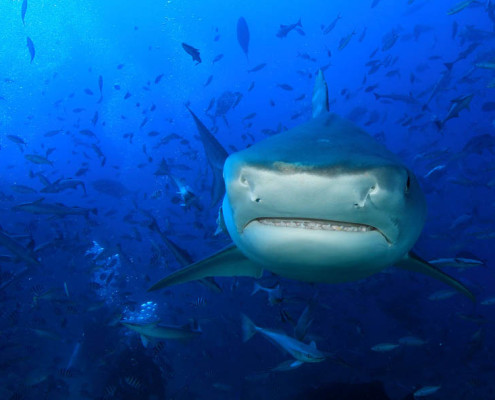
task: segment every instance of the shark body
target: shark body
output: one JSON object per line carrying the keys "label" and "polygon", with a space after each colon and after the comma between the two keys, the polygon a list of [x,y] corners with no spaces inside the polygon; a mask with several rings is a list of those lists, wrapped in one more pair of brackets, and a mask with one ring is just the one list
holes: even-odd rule
{"label": "shark body", "polygon": [[410,252],[421,232],[426,218],[426,202],[415,175],[389,150],[357,126],[329,111],[327,85],[320,70],[313,94],[313,118],[306,123],[257,143],[251,147],[230,155],[225,162],[223,173],[226,191],[221,208],[223,222],[234,244],[209,257],[172,274],[155,284],[152,290],[209,276],[245,276],[260,277],[265,269],[283,277],[310,282],[333,283],[352,281],[367,277],[393,265],[432,276],[454,287],[469,297],[474,297],[462,284]]}

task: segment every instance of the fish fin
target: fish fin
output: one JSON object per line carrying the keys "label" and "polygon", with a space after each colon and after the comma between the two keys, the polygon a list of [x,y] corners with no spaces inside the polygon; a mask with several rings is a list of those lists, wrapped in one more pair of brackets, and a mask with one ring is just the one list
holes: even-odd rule
{"label": "fish fin", "polygon": [[212,206],[218,203],[225,193],[225,188],[223,178],[223,165],[228,156],[228,153],[190,108],[186,105],[187,108],[194,120],[210,166],[213,172],[212,199],[211,204]]}
{"label": "fish fin", "polygon": [[149,344],[149,341],[147,337],[143,335],[140,335],[141,342],[143,346],[143,347],[147,348]]}
{"label": "fish fin", "polygon": [[430,276],[447,284],[466,296],[471,300],[475,302],[475,297],[471,291],[460,282],[424,260],[412,252],[410,252],[405,257],[396,264],[397,267],[410,271],[417,272]]}
{"label": "fish fin", "polygon": [[316,345],[315,341],[311,341],[309,345],[311,347],[314,349],[318,348],[316,346]]}
{"label": "fish fin", "polygon": [[251,296],[255,294],[259,291],[260,291],[262,287],[261,286],[258,282],[254,282],[253,292],[252,290],[251,295]]}
{"label": "fish fin", "polygon": [[293,369],[298,367],[302,365],[303,363],[302,361],[296,360],[294,361],[290,364],[291,369],[292,367]]}
{"label": "fish fin", "polygon": [[[41,203],[46,199],[43,197],[40,198],[32,202],[32,204],[37,204]],[[60,204],[59,202],[58,204]]]}
{"label": "fish fin", "polygon": [[257,331],[256,326],[253,321],[246,316],[247,315],[242,314],[241,316],[242,322],[243,342],[247,342],[256,332]]}
{"label": "fish fin", "polygon": [[326,82],[321,69],[319,69],[317,73],[315,84],[313,91],[312,102],[312,117],[315,118],[329,111],[328,90]]}
{"label": "fish fin", "polygon": [[263,272],[262,267],[254,263],[245,257],[241,251],[234,245],[230,245],[209,257],[192,264],[169,275],[152,286],[148,291],[152,291],[177,284],[193,281],[208,277],[219,276],[224,276],[228,277],[237,276],[244,276],[260,278]]}

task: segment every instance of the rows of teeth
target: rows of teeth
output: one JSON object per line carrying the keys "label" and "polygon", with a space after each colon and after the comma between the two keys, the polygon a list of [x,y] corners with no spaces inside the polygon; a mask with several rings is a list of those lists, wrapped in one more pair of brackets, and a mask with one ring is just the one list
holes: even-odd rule
{"label": "rows of teeth", "polygon": [[280,227],[300,228],[314,230],[338,231],[353,232],[365,232],[373,230],[375,229],[371,226],[346,223],[331,221],[303,220],[293,220],[270,218],[261,218],[257,220],[261,224]]}

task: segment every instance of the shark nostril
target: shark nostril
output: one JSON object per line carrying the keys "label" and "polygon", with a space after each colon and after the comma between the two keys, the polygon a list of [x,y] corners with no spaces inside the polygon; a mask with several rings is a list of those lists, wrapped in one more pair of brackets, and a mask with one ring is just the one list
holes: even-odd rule
{"label": "shark nostril", "polygon": [[259,198],[255,198],[255,202],[258,203],[262,200]]}

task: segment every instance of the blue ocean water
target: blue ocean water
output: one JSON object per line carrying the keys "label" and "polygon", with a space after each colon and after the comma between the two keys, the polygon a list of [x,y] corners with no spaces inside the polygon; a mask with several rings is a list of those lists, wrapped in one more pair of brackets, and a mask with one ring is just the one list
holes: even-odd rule
{"label": "blue ocean water", "polygon": [[[0,62],[0,399],[460,399],[494,399],[494,279],[495,133],[495,1],[380,0],[283,2],[169,1],[128,2],[106,1],[67,2],[23,0],[0,3]],[[367,278],[338,284],[306,283],[266,272],[260,280],[246,277],[223,277],[147,292],[151,286],[169,274],[231,244],[229,233],[217,232],[220,201],[215,201],[214,171],[221,172],[222,151],[229,155],[300,125],[312,118],[312,96],[318,70],[323,71],[328,87],[330,110],[357,125],[393,152],[415,174],[426,197],[428,215],[414,252],[463,284],[475,297],[475,301],[431,277],[390,267]],[[287,349],[295,342],[311,354],[313,341],[324,359],[299,365]],[[222,150],[215,161],[191,113],[201,121]],[[256,323],[258,334],[244,343],[247,317]]]}

